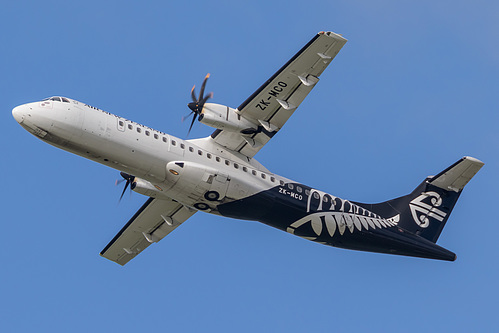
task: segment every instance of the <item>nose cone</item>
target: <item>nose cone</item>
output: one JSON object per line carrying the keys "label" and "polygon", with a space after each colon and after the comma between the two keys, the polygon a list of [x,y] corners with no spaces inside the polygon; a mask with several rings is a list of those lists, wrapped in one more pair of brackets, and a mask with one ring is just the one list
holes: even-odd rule
{"label": "nose cone", "polygon": [[13,116],[17,122],[21,124],[24,120],[26,111],[26,107],[24,105],[20,105],[20,106],[15,107],[12,111]]}

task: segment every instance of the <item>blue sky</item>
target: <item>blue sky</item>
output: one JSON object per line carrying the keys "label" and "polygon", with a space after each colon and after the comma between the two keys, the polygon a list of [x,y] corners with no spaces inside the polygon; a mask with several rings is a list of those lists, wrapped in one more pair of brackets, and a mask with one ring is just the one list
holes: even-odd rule
{"label": "blue sky", "polygon": [[[0,62],[2,178],[2,239],[0,287],[0,330],[5,332],[60,331],[85,332],[155,330],[177,332],[262,331],[266,332],[397,331],[495,331],[498,302],[497,216],[491,208],[496,206],[498,181],[499,5],[492,1],[281,1],[269,2],[198,1],[169,3],[162,1],[88,1],[79,3],[66,1],[5,1],[0,12]],[[236,107],[321,29],[341,33],[349,40],[311,93],[283,129],[256,157],[274,172],[341,197],[362,202],[380,202],[411,192],[426,176],[437,173],[466,154],[481,159],[486,164],[465,189],[438,243],[459,255],[453,263],[342,250],[319,245],[255,222],[231,220],[199,213],[173,233],[123,267],[97,255],[146,199],[135,193],[116,205],[122,188],[113,186],[119,172],[47,145],[23,130],[11,116],[12,107],[55,95],[70,97],[179,137],[186,137],[188,124],[181,122],[193,83],[199,85],[207,72],[212,73],[207,89],[214,92],[213,102]],[[213,130],[196,123],[190,137],[207,137]]]}

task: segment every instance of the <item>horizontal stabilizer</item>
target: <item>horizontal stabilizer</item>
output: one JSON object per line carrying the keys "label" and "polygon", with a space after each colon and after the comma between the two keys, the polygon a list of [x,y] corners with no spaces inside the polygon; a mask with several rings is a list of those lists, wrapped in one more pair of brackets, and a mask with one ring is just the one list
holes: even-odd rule
{"label": "horizontal stabilizer", "polygon": [[460,192],[464,187],[471,179],[480,169],[484,164],[483,162],[475,158],[466,156],[468,157],[463,157],[463,158],[430,180],[429,183],[445,190],[450,191]]}

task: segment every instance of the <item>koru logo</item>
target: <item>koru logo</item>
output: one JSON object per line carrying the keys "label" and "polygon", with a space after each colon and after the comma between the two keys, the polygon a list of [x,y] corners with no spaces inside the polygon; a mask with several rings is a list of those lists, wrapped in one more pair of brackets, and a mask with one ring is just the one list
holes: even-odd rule
{"label": "koru logo", "polygon": [[410,202],[409,205],[414,220],[419,226],[423,228],[427,228],[430,222],[429,217],[433,218],[439,221],[443,221],[447,214],[444,212],[436,208],[441,206],[442,202],[441,196],[437,193],[432,191],[430,192],[425,192]]}

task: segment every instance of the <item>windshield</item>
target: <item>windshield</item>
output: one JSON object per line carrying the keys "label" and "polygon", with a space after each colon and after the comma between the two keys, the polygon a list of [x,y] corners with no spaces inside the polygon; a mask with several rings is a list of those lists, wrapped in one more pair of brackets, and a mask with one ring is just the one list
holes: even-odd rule
{"label": "windshield", "polygon": [[61,102],[70,103],[69,99],[68,99],[64,97],[55,96],[53,97],[48,98],[41,100],[44,101],[49,101],[47,100]]}

